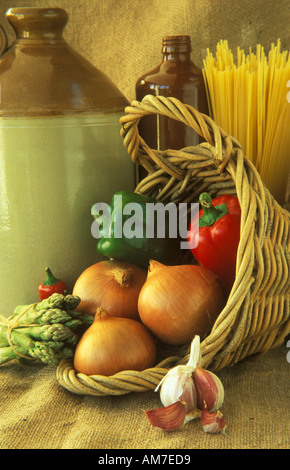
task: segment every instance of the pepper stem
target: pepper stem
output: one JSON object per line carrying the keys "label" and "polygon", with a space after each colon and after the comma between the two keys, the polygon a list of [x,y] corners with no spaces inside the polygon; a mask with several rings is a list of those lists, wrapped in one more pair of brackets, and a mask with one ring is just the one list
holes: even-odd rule
{"label": "pepper stem", "polygon": [[208,193],[205,192],[200,194],[199,201],[202,207],[204,214],[200,217],[199,222],[199,227],[208,226],[212,225],[219,219],[228,213],[227,205],[224,203],[220,205],[214,206],[211,198]]}
{"label": "pepper stem", "polygon": [[44,282],[43,283],[44,286],[51,286],[57,284],[59,281],[59,279],[55,278],[51,271],[48,267],[45,268],[46,274],[46,278]]}

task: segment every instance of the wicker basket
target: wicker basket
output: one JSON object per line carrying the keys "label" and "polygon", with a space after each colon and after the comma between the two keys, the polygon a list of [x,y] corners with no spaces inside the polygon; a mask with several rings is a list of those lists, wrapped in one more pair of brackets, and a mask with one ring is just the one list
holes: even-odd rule
{"label": "wicker basket", "polygon": [[[163,202],[196,202],[200,193],[206,191],[213,197],[226,193],[237,195],[241,208],[241,234],[237,257],[235,281],[225,307],[216,321],[210,333],[201,343],[202,359],[202,366],[215,371],[236,363],[249,356],[254,357],[282,344],[290,329],[289,292],[289,212],[277,203],[264,185],[255,167],[244,155],[240,143],[232,137],[228,135],[207,116],[173,98],[146,96],[141,103],[134,101],[125,111],[125,115],[121,120],[121,134],[128,152],[136,166],[142,165],[148,172],[148,176],[137,185],[136,192],[152,196]],[[171,367],[184,363],[188,360],[189,345],[185,345],[182,349],[175,351],[168,350],[168,356],[153,368],[141,372],[133,371],[124,371],[110,377],[76,374],[71,361],[63,360],[57,370],[57,378],[62,386],[74,393],[92,395],[120,395],[135,391],[140,392],[154,389]],[[157,114],[175,119],[191,127],[206,140],[200,145],[179,150],[158,151],[150,148],[138,134],[138,123],[142,116]]]}

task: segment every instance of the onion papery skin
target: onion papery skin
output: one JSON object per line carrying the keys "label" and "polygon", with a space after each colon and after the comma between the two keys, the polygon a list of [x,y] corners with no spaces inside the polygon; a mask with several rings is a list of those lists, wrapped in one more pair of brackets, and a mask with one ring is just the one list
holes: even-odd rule
{"label": "onion papery skin", "polygon": [[209,332],[214,322],[224,307],[224,296],[221,282],[215,273],[199,265],[166,266],[156,261],[150,261],[147,279],[141,290],[138,301],[139,314],[142,322],[159,340],[172,345],[182,345],[192,340],[195,335],[204,336]]}
{"label": "onion papery skin", "polygon": [[74,368],[76,372],[88,375],[97,375],[110,376],[125,370],[133,370],[140,371],[154,366],[156,359],[156,347],[155,340],[146,327],[139,322],[131,319],[109,316],[106,311],[102,309],[97,310],[93,324],[84,332],[77,345],[74,358]]}
{"label": "onion papery skin", "polygon": [[109,315],[130,318],[140,321],[138,310],[138,297],[141,289],[146,280],[147,274],[146,270],[127,262],[118,260],[103,260],[89,267],[80,275],[75,284],[73,290],[73,295],[79,296],[81,300],[77,310],[85,314],[95,315],[97,308],[101,307],[105,309]]}

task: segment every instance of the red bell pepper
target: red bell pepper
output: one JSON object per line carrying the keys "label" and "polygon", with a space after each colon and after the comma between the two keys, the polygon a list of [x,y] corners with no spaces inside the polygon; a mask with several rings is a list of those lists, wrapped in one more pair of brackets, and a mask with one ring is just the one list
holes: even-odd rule
{"label": "red bell pepper", "polygon": [[64,281],[59,279],[55,278],[50,269],[48,267],[45,269],[46,273],[46,279],[40,284],[38,288],[40,300],[44,300],[44,299],[49,297],[54,293],[65,294],[66,290],[66,285]]}
{"label": "red bell pepper", "polygon": [[[191,248],[192,253],[199,264],[211,270],[217,274],[223,283],[225,288],[226,294],[229,294],[235,279],[235,274],[237,251],[240,238],[240,224],[241,212],[239,202],[237,197],[230,195],[223,195],[212,200],[210,196],[206,193],[201,193],[199,200],[202,208],[191,222],[189,230],[188,241],[195,248]],[[199,237],[197,242],[197,236]]]}

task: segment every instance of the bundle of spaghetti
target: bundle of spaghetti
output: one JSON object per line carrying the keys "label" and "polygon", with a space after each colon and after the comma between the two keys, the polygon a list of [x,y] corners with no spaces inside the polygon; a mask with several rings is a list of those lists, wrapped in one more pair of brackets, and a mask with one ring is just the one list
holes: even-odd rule
{"label": "bundle of spaghetti", "polygon": [[228,133],[239,140],[247,157],[255,164],[265,184],[277,201],[282,205],[285,201],[286,187],[289,170],[290,150],[290,55],[288,51],[281,51],[281,43],[278,38],[276,45],[272,44],[267,56],[262,45],[257,45],[254,53],[250,47],[248,54],[238,47],[235,58],[226,40],[222,40],[217,44],[215,57],[207,48],[207,54],[203,64],[203,72],[210,109],[211,117]]}

